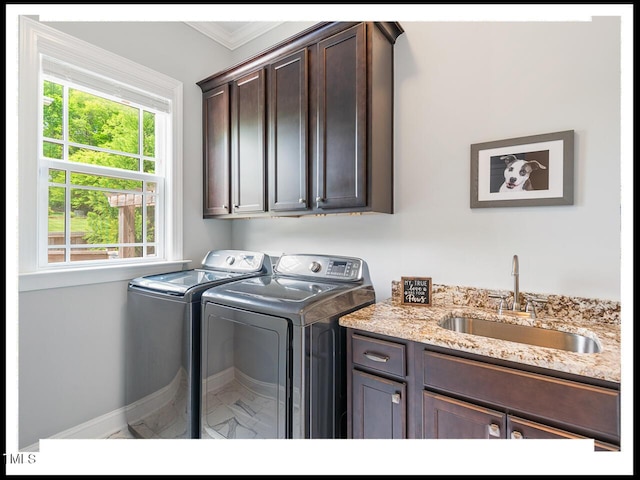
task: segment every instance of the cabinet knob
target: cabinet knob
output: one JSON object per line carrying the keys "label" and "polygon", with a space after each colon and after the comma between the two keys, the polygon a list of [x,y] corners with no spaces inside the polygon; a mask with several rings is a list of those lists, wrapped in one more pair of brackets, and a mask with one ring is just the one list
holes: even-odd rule
{"label": "cabinet knob", "polygon": [[321,208],[321,205],[324,200],[322,197],[319,196],[315,198],[317,205],[318,208]]}
{"label": "cabinet knob", "polygon": [[522,433],[514,430],[515,431],[512,431],[510,436],[512,440],[513,439],[524,439],[524,437]]}
{"label": "cabinet knob", "polygon": [[488,432],[489,436],[496,437],[500,437],[500,429],[499,425],[493,423],[488,425]]}
{"label": "cabinet knob", "polygon": [[299,198],[298,203],[300,204],[304,204],[306,203],[305,199],[301,198]]}
{"label": "cabinet knob", "polygon": [[239,207],[239,205],[235,204],[233,206],[234,209],[238,209]]}
{"label": "cabinet knob", "polygon": [[392,403],[396,404],[400,404],[401,399],[401,395],[399,393],[395,393],[394,395],[393,393],[391,397]]}
{"label": "cabinet knob", "polygon": [[228,206],[226,205],[222,205],[222,209],[227,210],[228,208]]}

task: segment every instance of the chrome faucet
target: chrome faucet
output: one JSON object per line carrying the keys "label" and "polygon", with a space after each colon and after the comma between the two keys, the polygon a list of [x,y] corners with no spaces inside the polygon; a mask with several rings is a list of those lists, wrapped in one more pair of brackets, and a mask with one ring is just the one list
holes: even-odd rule
{"label": "chrome faucet", "polygon": [[518,256],[514,254],[512,264],[512,273],[511,273],[514,278],[514,286],[513,293],[514,297],[511,310],[516,311],[521,311],[521,306],[519,300],[519,265]]}

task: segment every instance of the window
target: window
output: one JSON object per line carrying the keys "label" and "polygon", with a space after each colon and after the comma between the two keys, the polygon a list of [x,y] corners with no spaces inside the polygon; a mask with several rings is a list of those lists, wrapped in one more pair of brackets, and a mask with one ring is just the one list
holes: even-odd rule
{"label": "window", "polygon": [[[182,83],[23,17],[21,21],[19,160],[20,195],[19,236],[21,274],[104,269],[104,267],[158,264],[181,261],[181,121]],[[128,270],[122,278],[130,278],[133,274]]]}
{"label": "window", "polygon": [[46,253],[40,256],[41,264],[111,261],[121,259],[163,257],[163,234],[158,220],[165,217],[162,199],[164,190],[165,126],[169,120],[168,115],[130,102],[109,97],[98,92],[94,93],[44,71],[42,86],[42,153],[39,159],[39,184],[47,186],[47,208],[39,211],[39,222],[46,223]]}

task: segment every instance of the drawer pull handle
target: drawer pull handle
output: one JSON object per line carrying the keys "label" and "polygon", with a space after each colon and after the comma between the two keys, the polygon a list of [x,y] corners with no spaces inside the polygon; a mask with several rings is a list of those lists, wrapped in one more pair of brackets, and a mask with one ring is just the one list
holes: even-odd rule
{"label": "drawer pull handle", "polygon": [[511,432],[511,439],[524,439],[524,437],[522,433],[514,430],[514,431]]}
{"label": "drawer pull handle", "polygon": [[488,426],[488,432],[489,436],[496,437],[500,437],[500,429],[499,425],[495,424],[491,424],[489,425]]}
{"label": "drawer pull handle", "polygon": [[394,404],[400,404],[401,396],[399,393],[396,393],[391,396],[392,402]]}
{"label": "drawer pull handle", "polygon": [[373,361],[382,363],[386,363],[389,359],[389,357],[387,356],[382,355],[370,352],[364,352],[364,356]]}

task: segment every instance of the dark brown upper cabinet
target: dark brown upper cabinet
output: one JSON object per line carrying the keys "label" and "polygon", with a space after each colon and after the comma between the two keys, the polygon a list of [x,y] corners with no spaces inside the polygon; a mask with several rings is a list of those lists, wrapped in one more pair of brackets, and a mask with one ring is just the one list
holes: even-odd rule
{"label": "dark brown upper cabinet", "polygon": [[264,70],[258,70],[235,80],[232,84],[231,101],[231,139],[232,149],[231,192],[233,203],[232,212],[240,214],[245,213],[257,213],[266,211],[265,197],[266,189],[266,163],[265,140],[266,132],[265,75]]}
{"label": "dark brown upper cabinet", "polygon": [[204,181],[203,196],[204,204],[203,209],[205,217],[228,214],[230,213],[231,150],[230,143],[230,120],[229,85],[224,84],[205,93],[203,100],[203,123]]}
{"label": "dark brown upper cabinet", "polygon": [[269,210],[272,212],[305,210],[309,208],[308,187],[309,181],[308,128],[308,59],[307,48],[274,63],[269,66],[269,113],[268,160],[269,180],[268,184],[269,200]]}
{"label": "dark brown upper cabinet", "polygon": [[[235,218],[359,212],[393,213],[393,46],[403,30],[396,22],[323,22],[233,67],[198,82],[204,98],[204,217]],[[219,90],[224,96],[217,101],[213,95]]]}
{"label": "dark brown upper cabinet", "polygon": [[361,208],[367,206],[367,133],[366,46],[365,42],[366,28],[365,24],[360,24],[318,43],[317,81],[318,117],[316,207],[322,210],[351,208]]}

